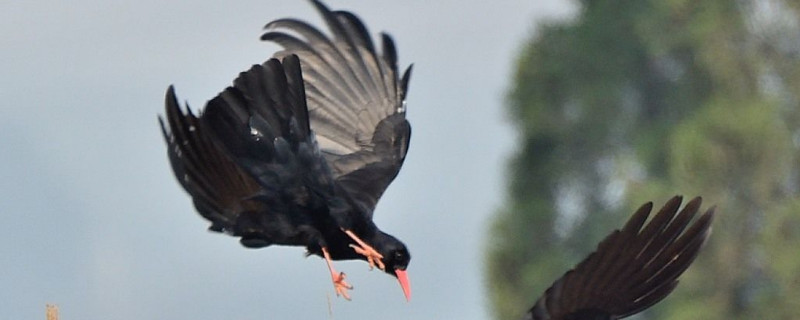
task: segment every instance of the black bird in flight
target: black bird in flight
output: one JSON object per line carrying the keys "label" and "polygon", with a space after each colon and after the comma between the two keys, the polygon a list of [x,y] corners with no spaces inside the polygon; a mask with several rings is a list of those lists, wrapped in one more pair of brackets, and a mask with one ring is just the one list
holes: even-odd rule
{"label": "black bird in flight", "polygon": [[640,207],[621,230],[615,230],[600,243],[594,252],[552,284],[523,318],[523,320],[608,320],[624,318],[640,312],[659,302],[672,292],[678,284],[678,278],[692,263],[710,234],[714,210],[713,206],[690,225],[702,202],[698,196],[689,202],[678,212],[682,198],[677,196],[667,202],[648,224],[644,225],[653,207],[652,201]]}
{"label": "black bird in flight", "polygon": [[402,242],[379,229],[372,220],[374,210],[379,199],[401,168],[409,146],[410,126],[406,118],[405,101],[411,67],[402,74],[398,73],[396,48],[391,37],[383,33],[380,51],[376,50],[366,27],[354,14],[346,11],[332,11],[318,1],[311,1],[330,30],[331,37],[308,23],[295,19],[279,19],[266,25],[262,40],[276,42],[284,48],[266,62],[240,74],[233,84],[207,103],[204,111],[195,116],[187,105],[185,113],[180,108],[172,86],[166,92],[166,121],[159,116],[171,164],[178,181],[191,196],[198,212],[211,223],[210,230],[239,237],[242,245],[249,248],[260,248],[272,245],[305,246],[308,254],[322,256],[327,263],[337,294],[349,300],[348,289],[353,289],[333,267],[332,260],[361,259],[398,279],[406,299],[411,299],[407,270],[411,254]]}

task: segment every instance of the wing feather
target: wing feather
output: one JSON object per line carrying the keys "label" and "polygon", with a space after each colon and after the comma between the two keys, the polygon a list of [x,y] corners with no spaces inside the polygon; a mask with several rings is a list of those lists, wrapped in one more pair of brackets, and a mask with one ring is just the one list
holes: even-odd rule
{"label": "wing feather", "polygon": [[295,19],[278,19],[267,24],[261,39],[274,42],[282,46],[283,50],[274,55],[278,58],[293,54],[298,56],[302,65],[310,126],[313,131],[320,149],[330,168],[337,183],[366,215],[370,217],[380,197],[399,172],[406,155],[411,131],[405,116],[405,98],[410,77],[410,66],[401,78],[397,69],[397,55],[394,43],[390,36],[382,34],[382,52],[378,53],[367,28],[358,17],[348,11],[332,11],[318,1],[312,1],[328,29],[330,36],[308,23]]}
{"label": "wing feather", "polygon": [[178,108],[172,87],[167,91],[167,126],[162,119],[162,129],[169,146],[169,155],[178,180],[192,197],[199,212],[212,222],[212,230],[224,231],[241,238],[242,244],[248,247],[261,247],[273,244],[306,246],[318,244],[320,237],[315,222],[330,209],[325,201],[335,198],[332,175],[311,134],[302,75],[298,58],[292,55],[281,60],[273,59],[240,74],[233,84],[207,103],[205,110],[200,117],[196,117],[189,111],[185,114]]}
{"label": "wing feather", "polygon": [[168,154],[171,165],[178,181],[191,196],[198,211],[212,223],[211,230],[230,232],[240,212],[247,210],[260,210],[259,203],[243,203],[241,199],[257,194],[260,189],[259,185],[234,163],[227,156],[213,141],[207,129],[188,107],[186,113],[180,110],[172,85],[166,93],[166,121],[159,117],[163,135],[168,145]]}
{"label": "wing feather", "polygon": [[678,284],[678,278],[693,262],[710,233],[714,212],[713,207],[698,218],[694,220],[702,201],[699,197],[692,200],[679,212],[682,197],[674,197],[664,205],[654,217],[645,225],[653,204],[647,203],[637,210],[621,230],[615,230],[599,244],[597,250],[555,282],[522,319],[543,320],[590,319],[620,319],[642,311],[665,298]]}

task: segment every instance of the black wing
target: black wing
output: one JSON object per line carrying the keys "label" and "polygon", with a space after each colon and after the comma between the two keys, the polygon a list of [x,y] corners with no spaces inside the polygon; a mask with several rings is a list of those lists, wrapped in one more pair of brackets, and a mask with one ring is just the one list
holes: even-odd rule
{"label": "black wing", "polygon": [[[407,151],[410,135],[410,127],[405,118],[405,99],[410,72],[410,66],[400,79],[397,67],[397,57],[393,41],[387,34],[382,35],[382,54],[377,53],[366,28],[356,16],[347,11],[331,11],[318,1],[313,1],[332,33],[332,38],[310,25],[297,19],[280,19],[265,25],[268,32],[261,36],[263,40],[273,41],[283,46],[284,50],[275,54],[278,58],[294,53],[300,57],[308,102],[310,123],[324,157],[328,162],[337,182],[370,218],[379,198],[400,170]],[[283,31],[289,31],[301,36],[297,37]]]}
{"label": "black wing", "polygon": [[652,208],[652,203],[647,203],[639,209],[621,230],[616,230],[602,241],[595,252],[555,282],[522,319],[547,320],[579,320],[620,319],[642,311],[665,298],[678,284],[677,278],[690,266],[710,233],[710,229],[714,208],[710,209],[686,229],[692,219],[697,213],[702,201],[699,197],[692,200],[678,213],[682,198],[675,197],[668,201],[655,217],[643,228],[644,223]]}
{"label": "black wing", "polygon": [[[171,89],[168,94],[167,115],[172,133],[168,139],[173,167],[179,179],[198,204],[198,210],[213,223],[212,229],[226,231],[242,238],[242,243],[249,247],[263,247],[271,244],[294,245],[308,245],[312,234],[315,209],[325,207],[321,212],[327,212],[327,199],[332,199],[333,180],[309,130],[307,112],[299,62],[296,56],[288,56],[281,62],[274,58],[241,74],[233,84],[209,102],[199,119],[190,114],[182,117]],[[193,167],[203,167],[188,176],[190,180],[180,178]],[[218,197],[226,200],[214,202]],[[214,206],[204,205],[210,201]],[[198,185],[195,180],[205,182]]]}
{"label": "black wing", "polygon": [[263,208],[257,202],[243,202],[242,199],[258,194],[262,188],[224,153],[213,141],[208,130],[187,106],[187,113],[182,112],[180,108],[172,86],[170,86],[166,95],[166,125],[163,118],[159,117],[163,135],[168,145],[168,154],[171,165],[178,181],[192,197],[196,208],[202,216],[212,222],[210,230],[233,232],[232,228],[241,212],[259,210]]}

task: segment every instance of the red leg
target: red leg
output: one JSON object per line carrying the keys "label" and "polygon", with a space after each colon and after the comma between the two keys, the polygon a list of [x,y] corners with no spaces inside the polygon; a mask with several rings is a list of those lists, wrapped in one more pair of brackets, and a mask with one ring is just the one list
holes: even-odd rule
{"label": "red leg", "polygon": [[343,296],[347,300],[351,300],[347,290],[353,289],[354,288],[345,281],[345,273],[341,272],[337,273],[333,266],[332,260],[329,253],[328,254],[327,248],[323,247],[322,249],[325,261],[326,261],[328,268],[331,273],[332,280],[337,296]]}
{"label": "red leg", "polygon": [[343,229],[344,232],[355,241],[359,245],[349,245],[359,254],[364,255],[367,259],[369,263],[371,269],[377,265],[378,269],[385,270],[385,266],[383,262],[382,263],[383,256],[353,233],[352,231]]}

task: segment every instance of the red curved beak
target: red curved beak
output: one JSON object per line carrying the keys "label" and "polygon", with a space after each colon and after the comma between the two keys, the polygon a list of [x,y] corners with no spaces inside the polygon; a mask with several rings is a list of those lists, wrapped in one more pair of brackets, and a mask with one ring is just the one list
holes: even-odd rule
{"label": "red curved beak", "polygon": [[410,302],[411,294],[410,286],[408,278],[407,273],[405,270],[395,269],[395,273],[400,284],[406,299],[406,300]]}

